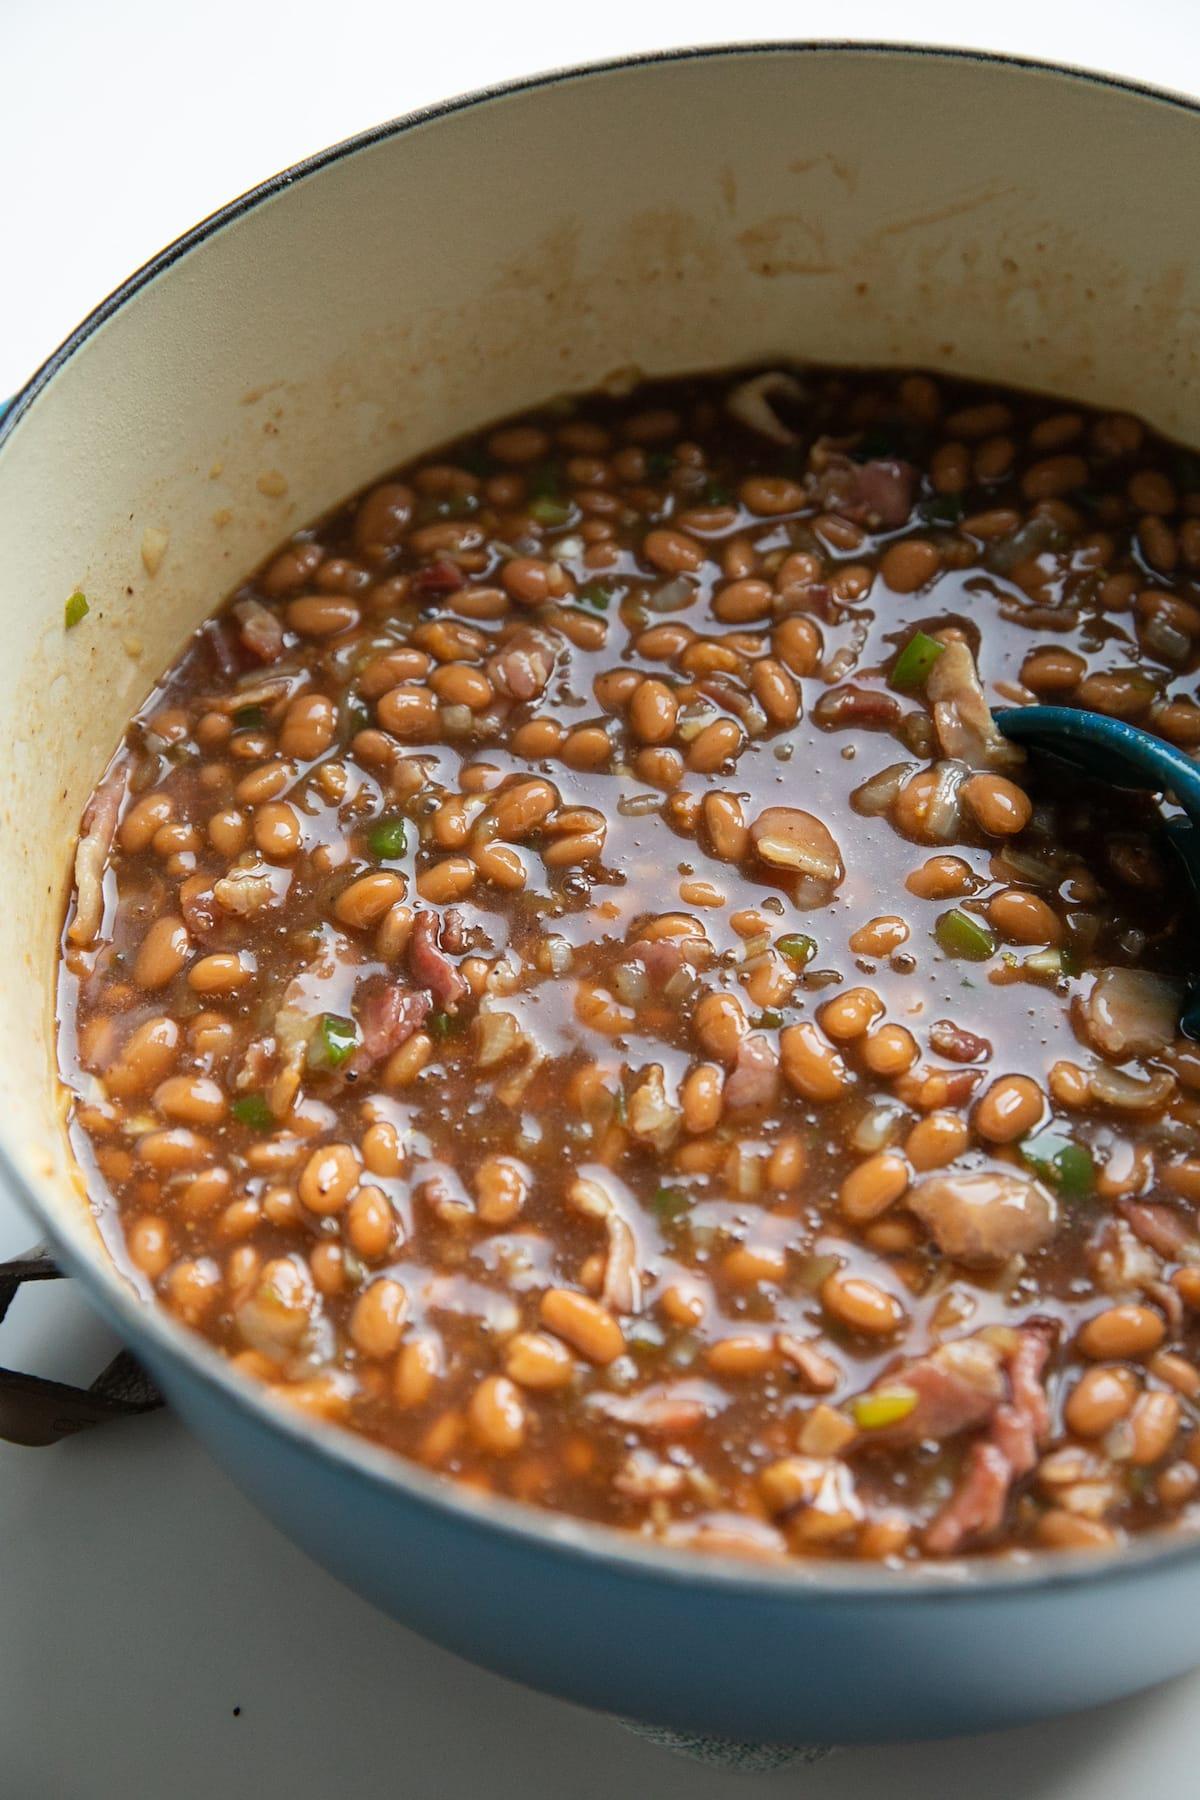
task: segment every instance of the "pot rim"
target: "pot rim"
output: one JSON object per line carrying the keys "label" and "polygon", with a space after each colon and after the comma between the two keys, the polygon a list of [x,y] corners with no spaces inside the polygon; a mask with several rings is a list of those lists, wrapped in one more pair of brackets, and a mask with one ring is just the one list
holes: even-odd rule
{"label": "pot rim", "polygon": [[[1168,1568],[1200,1556],[1200,1533],[1165,1527],[1108,1552],[1036,1550],[1001,1559],[965,1558],[898,1569],[832,1560],[757,1560],[669,1547],[625,1531],[498,1496],[484,1496],[335,1424],[306,1417],[259,1383],[236,1373],[227,1359],[158,1306],[138,1301],[107,1256],[85,1254],[62,1232],[0,1137],[0,1178],[44,1228],[61,1260],[96,1294],[106,1315],[135,1344],[146,1335],[165,1359],[181,1363],[239,1410],[300,1448],[328,1460],[357,1483],[374,1490],[399,1488],[412,1502],[446,1514],[474,1532],[505,1536],[524,1548],[605,1565],[616,1575],[679,1586],[742,1592],[766,1600],[832,1599],[868,1604],[952,1601],[980,1595],[1134,1579],[1147,1567]],[[558,67],[481,87],[380,123],[307,157],[254,186],[203,219],[143,264],[90,312],[0,411],[0,450],[43,390],[98,328],[180,259],[284,190],[361,151],[447,116],[515,95],[639,67],[767,55],[876,56],[993,65],[1107,89],[1200,116],[1200,99],[1138,80],[1022,55],[938,45],[830,39],[784,39],[671,48]]]}

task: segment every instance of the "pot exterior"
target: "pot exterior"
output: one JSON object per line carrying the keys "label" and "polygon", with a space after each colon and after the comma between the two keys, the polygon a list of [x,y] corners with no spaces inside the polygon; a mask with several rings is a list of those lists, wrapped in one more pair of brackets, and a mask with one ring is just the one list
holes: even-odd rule
{"label": "pot exterior", "polygon": [[[1069,73],[976,56],[820,45],[703,52],[549,77],[400,123],[283,178],[169,251],[67,346],[0,423],[0,705],[12,729],[0,832],[0,1171],[214,1455],[285,1531],[367,1598],[428,1636],[497,1671],[586,1704],[673,1727],[769,1741],[866,1741],[970,1731],[1097,1704],[1200,1662],[1200,1555],[1141,1555],[1068,1579],[1050,1558],[1044,1580],[917,1583],[770,1580],[670,1558],[656,1562],[549,1519],[536,1533],[440,1498],[427,1477],[275,1412],[137,1293],[106,1257],[63,1137],[52,1000],[66,845],[121,728],[190,630],[280,540],[384,469],[462,430],[631,365],[658,374],[774,357],[944,368],[1142,412],[1164,431],[1200,442],[1200,267],[1188,252],[1200,165],[1200,116],[1190,104]],[[66,634],[62,604],[80,586],[93,606],[86,625]],[[140,555],[145,529],[168,535],[165,557]],[[588,146],[586,193],[565,146]]]}
{"label": "pot exterior", "polygon": [[551,1542],[507,1537],[391,1486],[370,1483],[307,1445],[287,1440],[251,1415],[234,1411],[182,1362],[137,1346],[173,1404],[231,1477],[286,1534],[361,1596],[433,1641],[495,1672],[588,1707],[682,1730],[771,1743],[849,1743],[937,1737],[988,1730],[1099,1704],[1180,1673],[1200,1660],[1200,1566],[1141,1571],[1137,1579],[1018,1589],[959,1589],[943,1594],[867,1596],[691,1583],[646,1566],[573,1556]]}

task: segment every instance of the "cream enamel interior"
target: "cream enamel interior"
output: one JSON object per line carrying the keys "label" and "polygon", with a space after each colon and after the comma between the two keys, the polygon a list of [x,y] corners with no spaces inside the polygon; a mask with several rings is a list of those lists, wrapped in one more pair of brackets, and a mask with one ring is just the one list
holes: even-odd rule
{"label": "cream enamel interior", "polygon": [[[3,805],[8,904],[0,914],[0,1108],[9,1156],[81,1255],[92,1236],[63,1136],[54,1067],[53,980],[61,906],[79,812],[126,721],[189,631],[287,533],[391,465],[470,426],[631,365],[659,373],[775,356],[950,368],[1138,411],[1181,439],[1200,441],[1200,278],[1187,227],[1200,169],[1200,119],[1183,104],[1064,73],[960,56],[820,48],[710,53],[553,78],[409,123],[285,183],[162,267],[74,348],[0,442],[0,577],[7,652],[0,662],[0,703],[13,723]],[[140,556],[146,527],[169,533],[165,557],[152,577]],[[62,605],[77,586],[92,603],[87,621],[66,634]]]}

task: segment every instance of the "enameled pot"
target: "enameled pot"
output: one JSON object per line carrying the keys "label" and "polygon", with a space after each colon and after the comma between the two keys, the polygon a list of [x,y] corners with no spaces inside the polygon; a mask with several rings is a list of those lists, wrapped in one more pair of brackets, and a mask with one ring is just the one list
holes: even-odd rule
{"label": "enameled pot", "polygon": [[[1119,1554],[930,1567],[766,1566],[670,1553],[597,1527],[480,1497],[275,1403],[161,1311],[141,1304],[103,1249],[66,1145],[54,1064],[54,971],[70,844],[85,799],[130,714],[196,623],[286,534],[390,466],[467,428],[631,365],[656,374],[772,357],[935,367],[1141,412],[1165,433],[1200,442],[1200,289],[1190,200],[1200,188],[1200,115],[1191,102],[1078,72],[941,51],[801,44],[687,52],[541,77],[446,104],[329,151],[245,196],[163,253],[87,320],[14,402],[0,429],[0,705],[8,720],[0,929],[0,1169],[73,1273],[223,1465],[281,1527],[352,1586],[406,1623],[480,1663],[573,1700],[662,1724],[774,1741],[889,1739],[976,1730],[1107,1700],[1200,1663],[1200,1543],[1147,1537]],[[66,634],[63,601],[80,586],[92,604],[85,626]]]}

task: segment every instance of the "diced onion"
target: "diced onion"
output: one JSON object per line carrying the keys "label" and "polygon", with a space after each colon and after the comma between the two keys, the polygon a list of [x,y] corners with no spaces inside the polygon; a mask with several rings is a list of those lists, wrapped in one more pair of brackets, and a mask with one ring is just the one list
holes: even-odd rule
{"label": "diced onion", "polygon": [[868,817],[880,816],[887,812],[908,779],[915,771],[918,765],[910,762],[900,762],[888,766],[852,792],[851,799],[856,811]]}

